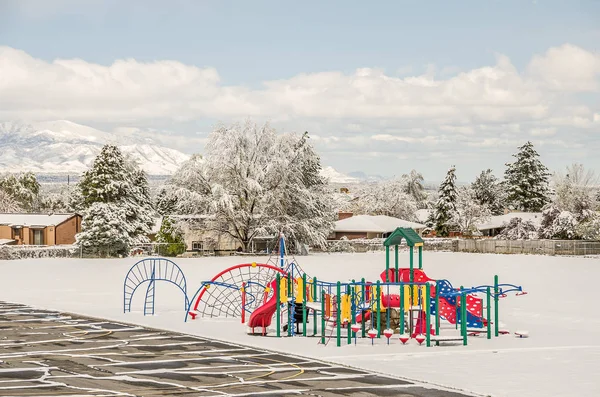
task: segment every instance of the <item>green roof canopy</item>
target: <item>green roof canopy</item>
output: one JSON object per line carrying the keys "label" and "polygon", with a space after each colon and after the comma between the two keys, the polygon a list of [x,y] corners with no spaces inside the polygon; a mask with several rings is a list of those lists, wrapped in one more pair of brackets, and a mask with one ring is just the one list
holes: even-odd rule
{"label": "green roof canopy", "polygon": [[384,246],[393,246],[400,245],[403,238],[406,240],[407,245],[411,247],[423,245],[424,241],[412,228],[404,228],[398,227],[384,242]]}

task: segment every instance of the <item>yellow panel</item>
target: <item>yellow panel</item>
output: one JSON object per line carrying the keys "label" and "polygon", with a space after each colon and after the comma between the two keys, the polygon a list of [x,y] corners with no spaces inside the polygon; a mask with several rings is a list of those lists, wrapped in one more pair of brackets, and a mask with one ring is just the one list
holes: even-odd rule
{"label": "yellow panel", "polygon": [[421,242],[417,242],[419,243],[415,243],[414,246],[415,247],[423,246],[424,244]]}
{"label": "yellow panel", "polygon": [[280,286],[279,290],[280,294],[280,302],[285,303],[288,301],[287,292],[287,287],[288,287],[287,283],[287,279],[288,278],[284,277],[280,279]]}
{"label": "yellow panel", "polygon": [[297,286],[296,291],[296,295],[295,299],[296,303],[302,303],[303,301],[303,294],[302,292],[304,287],[303,278],[300,278],[300,277],[296,279]]}
{"label": "yellow panel", "polygon": [[341,313],[340,313],[342,321],[350,321],[351,317],[351,313],[350,296],[351,295],[345,294],[341,296]]}

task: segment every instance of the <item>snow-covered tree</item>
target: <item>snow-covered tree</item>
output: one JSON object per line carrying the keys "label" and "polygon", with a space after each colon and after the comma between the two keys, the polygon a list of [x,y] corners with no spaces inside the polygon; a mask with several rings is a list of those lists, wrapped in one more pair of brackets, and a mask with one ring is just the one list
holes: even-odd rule
{"label": "snow-covered tree", "polygon": [[245,250],[252,238],[258,235],[284,233],[291,244],[297,243],[323,246],[333,226],[334,215],[331,194],[319,173],[321,168],[320,159],[308,141],[309,135],[279,134],[268,124],[259,126],[249,120],[242,124],[220,125],[209,136],[205,157],[195,156],[183,165],[170,181],[166,197],[176,197],[178,212],[210,215],[207,219],[207,226],[210,230],[229,235],[239,241]]}
{"label": "snow-covered tree", "polygon": [[38,211],[40,186],[35,175],[31,172],[27,172],[25,173],[16,175],[12,174],[6,175],[0,178],[0,189],[10,196],[19,203],[19,207],[23,210],[29,212]]}
{"label": "snow-covered tree", "polygon": [[407,174],[402,175],[402,179],[404,183],[404,192],[413,198],[414,201],[419,209],[426,208],[426,204],[427,194],[425,191],[423,184],[424,180],[422,174],[413,169]]}
{"label": "snow-covered tree", "polygon": [[539,230],[539,237],[547,239],[574,239],[578,238],[577,229],[578,223],[576,218],[570,211],[561,211],[556,205],[548,205],[542,212],[542,219],[541,226]]}
{"label": "snow-covered tree", "polygon": [[189,159],[178,169],[167,183],[161,190],[157,198],[157,208],[159,212],[164,215],[177,214],[208,214],[212,198],[211,182],[209,173],[210,168],[201,155],[195,154]]}
{"label": "snow-covered tree", "polygon": [[475,200],[478,204],[487,206],[490,210],[492,215],[500,215],[504,213],[505,199],[504,184],[497,179],[492,173],[492,169],[488,169],[480,173],[480,174],[471,185],[474,192]]}
{"label": "snow-covered tree", "polygon": [[[87,240],[95,238],[98,232],[88,232],[87,227],[96,227],[97,225],[94,219],[87,219],[97,216],[110,219],[112,222],[116,219],[123,222],[120,228],[127,232],[128,239],[118,246],[119,250],[110,250],[121,254],[120,247],[149,242],[148,235],[154,222],[146,174],[142,171],[132,162],[124,157],[120,150],[115,145],[105,145],[94,161],[90,169],[84,173],[77,186],[79,192],[72,195],[73,204],[82,214],[86,222],[82,223],[82,232],[78,239],[84,248],[94,252],[96,243],[101,245],[101,241]],[[112,216],[106,212],[112,209],[119,209],[118,213]],[[108,205],[99,207],[94,205],[99,203]],[[119,233],[115,235],[122,237]]]}
{"label": "snow-covered tree", "polygon": [[94,202],[85,211],[82,222],[82,232],[76,235],[76,244],[82,247],[82,251],[88,255],[101,257],[122,256],[127,256],[132,245],[132,240],[127,229],[126,212],[124,208],[117,203],[111,202],[107,203],[101,202]]}
{"label": "snow-covered tree", "polygon": [[159,248],[161,255],[168,256],[176,256],[185,252],[186,248],[185,242],[183,237],[183,233],[176,221],[165,215],[162,220],[161,227],[156,237],[156,242],[166,244],[165,246]]}
{"label": "snow-covered tree", "polygon": [[515,162],[506,164],[505,178],[507,187],[507,202],[515,209],[527,212],[536,212],[541,210],[550,201],[549,180],[549,175],[548,170],[539,159],[539,155],[535,150],[532,143],[529,141],[520,147],[518,152],[512,156],[516,158]]}
{"label": "snow-covered tree", "polygon": [[62,193],[53,192],[51,193],[46,193],[40,194],[39,203],[39,208],[40,212],[47,213],[63,213],[69,211],[68,205],[65,200],[65,195]]}
{"label": "snow-covered tree", "polygon": [[567,167],[566,173],[557,173],[554,177],[554,189],[555,193],[553,203],[559,210],[571,212],[576,218],[578,222],[585,222],[597,216],[598,207],[598,203],[595,190],[598,184],[598,179],[592,170],[587,170],[580,164],[575,163]]}
{"label": "snow-covered tree", "polygon": [[9,194],[5,190],[0,189],[0,213],[14,213],[19,212],[22,210],[19,203]]}
{"label": "snow-covered tree", "polygon": [[457,195],[456,182],[455,168],[453,165],[448,171],[446,177],[438,189],[439,197],[432,212],[434,226],[437,236],[443,237],[448,236],[451,230],[453,215],[456,210]]}
{"label": "snow-covered tree", "polygon": [[506,226],[495,238],[499,239],[514,240],[520,240],[533,239],[537,238],[537,234],[538,234],[536,226],[529,220],[525,221],[521,218],[517,217],[513,217]]}
{"label": "snow-covered tree", "polygon": [[586,240],[600,240],[600,217],[596,216],[595,217],[585,221],[579,223],[575,229],[576,233],[581,239]]}
{"label": "snow-covered tree", "polygon": [[356,194],[357,198],[352,204],[352,212],[357,214],[376,215],[384,215],[391,216],[410,221],[415,221],[415,214],[418,206],[412,196],[406,193],[406,181],[402,178],[400,178],[368,185],[361,188]]}
{"label": "snow-covered tree", "polygon": [[154,216],[154,212],[150,196],[149,187],[146,173],[140,169],[132,162],[127,161],[130,185],[127,196],[121,198],[121,202],[126,211],[127,228],[130,236],[135,244],[142,244],[150,242],[148,236],[155,221]]}
{"label": "snow-covered tree", "polygon": [[452,223],[458,226],[460,231],[466,234],[474,234],[477,230],[476,225],[488,221],[491,215],[491,211],[486,204],[480,204],[477,199],[474,189],[467,186],[463,186],[458,189],[457,199],[455,205],[455,210],[452,214]]}

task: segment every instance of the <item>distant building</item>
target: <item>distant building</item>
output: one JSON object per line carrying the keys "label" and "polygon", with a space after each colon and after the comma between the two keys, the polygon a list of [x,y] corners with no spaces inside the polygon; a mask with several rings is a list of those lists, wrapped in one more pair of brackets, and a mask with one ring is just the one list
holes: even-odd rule
{"label": "distant building", "polygon": [[[229,234],[223,233],[208,229],[206,225],[209,216],[205,215],[170,215],[169,218],[178,223],[181,227],[186,248],[187,255],[229,255],[242,250],[242,244],[236,239]],[[273,246],[273,240],[276,246],[276,236],[256,236],[249,243],[248,251],[254,253],[267,252],[267,248]],[[157,218],[149,236],[154,241],[162,223],[162,218]]]}
{"label": "distant building", "polygon": [[350,213],[339,213],[339,220],[335,222],[334,230],[330,238],[338,240],[344,237],[351,239],[359,239],[364,238],[366,239],[387,237],[391,233],[399,227],[412,228],[419,234],[425,228],[424,224],[408,221],[390,216],[380,215],[373,216],[371,215],[353,215]]}
{"label": "distant building", "polygon": [[492,216],[488,221],[476,225],[477,229],[485,236],[493,237],[499,234],[513,218],[519,218],[525,221],[530,221],[537,227],[541,226],[542,216],[542,212],[534,212],[530,213],[526,212],[512,212],[502,215]]}
{"label": "distant building", "polygon": [[6,214],[4,213],[0,215],[0,244],[52,246],[55,245],[69,245],[75,243],[75,235],[81,231],[81,225],[82,217],[76,213],[64,214],[26,214],[16,213]]}

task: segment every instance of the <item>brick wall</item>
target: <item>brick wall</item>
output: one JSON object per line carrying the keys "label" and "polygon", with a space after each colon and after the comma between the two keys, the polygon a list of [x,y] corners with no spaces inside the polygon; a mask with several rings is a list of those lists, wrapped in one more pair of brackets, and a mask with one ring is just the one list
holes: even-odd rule
{"label": "brick wall", "polygon": [[76,215],[71,218],[55,227],[55,244],[58,245],[72,244],[75,243],[75,235],[80,232],[81,228],[81,217],[78,215]]}
{"label": "brick wall", "polygon": [[353,216],[353,213],[351,212],[339,212],[338,215],[338,220],[341,220],[349,218]]}

